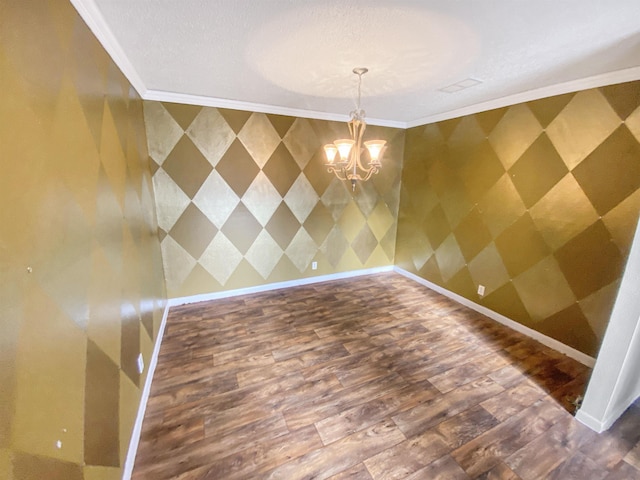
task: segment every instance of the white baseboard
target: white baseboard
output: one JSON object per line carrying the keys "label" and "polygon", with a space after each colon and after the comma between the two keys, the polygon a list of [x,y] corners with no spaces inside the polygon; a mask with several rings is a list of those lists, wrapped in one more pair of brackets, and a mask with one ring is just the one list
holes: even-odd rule
{"label": "white baseboard", "polygon": [[172,298],[168,300],[168,306],[175,306],[237,296],[299,286],[354,277],[392,271],[394,270],[393,265],[373,268],[351,271],[305,278],[289,281],[274,283],[239,289],[189,296]]}
{"label": "white baseboard", "polygon": [[612,425],[606,425],[605,422],[599,420],[594,417],[586,412],[582,409],[579,409],[575,416],[576,419],[597,433],[601,433],[608,429]]}
{"label": "white baseboard", "polygon": [[403,269],[395,266],[393,270],[443,295],[488,317],[553,349],[572,358],[589,367],[593,367],[595,363],[595,359],[559,341],[532,329],[459,295]]}
{"label": "white baseboard", "polygon": [[591,429],[597,433],[601,433],[608,429],[612,425],[613,421],[608,425],[603,421],[599,420],[583,410],[584,409],[579,409],[575,416],[576,420],[577,420]]}
{"label": "white baseboard", "polygon": [[575,418],[585,425],[598,433],[604,432],[610,428],[638,398],[637,399],[633,393],[623,401],[619,402],[606,414],[605,414],[603,419],[601,420],[589,413],[584,408],[580,408],[576,414]]}
{"label": "white baseboard", "polygon": [[137,416],[131,436],[129,447],[123,470],[122,480],[130,480],[133,470],[138,447],[145,413],[154,374],[163,337],[165,328],[170,305],[167,302],[156,338],[153,352],[148,367],[147,374],[139,405]]}

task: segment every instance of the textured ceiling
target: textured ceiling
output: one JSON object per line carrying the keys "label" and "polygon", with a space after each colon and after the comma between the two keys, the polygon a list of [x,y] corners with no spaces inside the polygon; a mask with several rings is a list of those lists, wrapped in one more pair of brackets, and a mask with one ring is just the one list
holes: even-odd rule
{"label": "textured ceiling", "polygon": [[[363,79],[363,106],[371,123],[407,127],[551,95],[640,78],[640,2],[636,0],[551,0],[433,1],[331,0],[305,1],[283,0],[254,1],[242,0],[71,0],[78,10],[144,98],[183,102],[327,119],[342,119],[354,106],[356,78],[351,72],[353,67],[366,66],[371,70]],[[440,90],[470,78],[482,82],[453,93]]]}

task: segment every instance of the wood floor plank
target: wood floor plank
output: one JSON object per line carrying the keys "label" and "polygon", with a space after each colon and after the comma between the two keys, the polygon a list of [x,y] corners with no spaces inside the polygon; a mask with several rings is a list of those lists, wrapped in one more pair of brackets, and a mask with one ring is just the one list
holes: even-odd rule
{"label": "wood floor plank", "polygon": [[631,465],[640,470],[640,442],[622,459],[626,462]]}
{"label": "wood floor plank", "polygon": [[252,342],[238,342],[235,347],[231,348],[230,344],[224,349],[219,349],[218,353],[214,353],[214,361],[217,365],[235,361],[241,360],[249,356],[258,353],[265,353],[272,354],[274,347],[282,344],[293,343],[296,345],[306,345],[311,342],[315,341],[321,343],[314,333],[308,334],[300,334],[287,330],[287,334],[283,332],[281,337],[273,336],[272,333],[261,335],[255,335]]}
{"label": "wood floor plank", "polygon": [[[189,445],[176,442],[173,449],[169,451],[157,449],[145,457],[144,467],[137,469],[136,473],[142,478],[169,478],[184,473],[184,470],[194,470],[193,475],[203,469],[208,470],[208,466],[227,457],[232,454],[254,449],[258,449],[261,444],[274,439],[282,439],[290,435],[283,418],[281,414],[276,414],[261,420],[247,424],[234,430],[232,434],[225,435],[221,434],[211,435],[211,432],[200,441]],[[311,435],[312,443],[315,436]]]}
{"label": "wood floor plank", "polygon": [[504,463],[524,480],[535,480],[548,477],[550,473],[577,449],[579,439],[572,431],[575,424],[572,417],[565,415],[546,431],[536,438],[505,459]]}
{"label": "wood floor plank", "polygon": [[[152,388],[151,397],[147,407],[150,414],[159,411],[163,412],[172,407],[202,400],[206,400],[213,396],[234,391],[238,388],[237,378],[234,372],[221,372],[217,369],[211,368],[205,368],[197,375],[188,374],[173,385],[167,382],[160,383]],[[212,371],[219,373],[208,375]]]}
{"label": "wood floor plank", "polygon": [[[590,374],[588,371],[583,373],[579,373],[571,380],[550,391],[549,394],[557,401],[568,411],[575,414],[577,410],[577,405],[578,399],[584,395]],[[544,385],[544,381],[540,383]]]}
{"label": "wood floor plank", "polygon": [[504,390],[501,386],[487,378],[482,378],[433,399],[392,417],[401,430],[409,437],[416,435],[467,409],[476,405],[490,397],[499,393]]}
{"label": "wood floor plank", "polygon": [[575,452],[572,456],[565,460],[547,475],[549,480],[601,480],[607,477],[609,471],[605,468],[599,465],[592,459],[579,452]]}
{"label": "wood floor plank", "polygon": [[508,365],[487,375],[487,376],[506,389],[508,389],[528,379],[528,378],[518,366],[517,363]]}
{"label": "wood floor plank", "polygon": [[446,341],[446,348],[441,348],[436,344],[428,343],[433,353],[432,355],[426,355],[422,361],[405,369],[407,377],[419,381],[423,379],[427,379],[446,372],[449,370],[469,361],[474,358],[479,358],[488,353],[485,349],[483,345],[469,345],[469,343],[458,338]]}
{"label": "wood floor plank", "polygon": [[344,343],[351,340],[367,338],[371,336],[363,330],[360,320],[355,319],[349,320],[342,320],[336,323],[332,323],[328,325],[320,327],[314,329],[314,331],[319,338],[329,337],[335,340],[339,340]]}
{"label": "wood floor plank", "polygon": [[509,467],[502,462],[498,462],[492,469],[477,477],[476,476],[477,480],[522,480],[519,476],[512,471]]}
{"label": "wood floor plank", "polygon": [[376,480],[385,479],[404,478],[416,472],[447,453],[450,449],[440,434],[433,430],[430,430],[415,436],[381,452],[365,460],[364,463],[372,477]]}
{"label": "wood floor plank", "polygon": [[390,448],[404,441],[405,437],[391,420],[387,420],[363,431],[357,432],[340,440],[306,454],[292,461],[283,464],[270,472],[265,478],[272,480],[325,479],[353,467],[364,460]]}
{"label": "wood floor plank", "polygon": [[492,353],[476,359],[476,358],[434,376],[428,377],[428,379],[440,392],[445,393],[479,378],[508,365],[508,361],[499,354]]}
{"label": "wood floor plank", "polygon": [[[329,373],[335,373],[345,386],[353,386],[361,383],[365,383],[381,375],[385,376],[392,372],[386,371],[381,373],[379,367],[374,371],[373,369],[381,365],[382,361],[391,359],[402,354],[402,350],[395,346],[375,346],[362,352],[351,354],[346,357],[341,357],[330,360],[323,364],[318,364],[307,367],[302,372],[306,379],[311,379],[319,377]],[[367,375],[362,377],[357,376],[354,372],[357,368],[363,369]],[[369,373],[367,369],[372,369]]]}
{"label": "wood floor plank", "polygon": [[387,376],[391,373],[397,372],[402,366],[402,350],[398,348],[391,349],[387,348],[379,351],[370,356],[361,364],[354,365],[347,369],[342,369],[336,372],[336,375],[344,387],[351,387],[383,377]]}
{"label": "wood floor plank", "polygon": [[193,469],[185,469],[184,473],[174,478],[178,480],[208,480],[213,479],[236,480],[244,480],[248,478],[265,478],[267,472],[278,466],[298,458],[323,446],[315,430],[311,425],[280,437],[259,441],[249,447],[218,460],[211,461],[206,465]]}
{"label": "wood floor plank", "polygon": [[403,385],[403,379],[395,373],[383,378],[377,378],[369,382],[344,389],[331,395],[317,396],[302,404],[293,405],[283,411],[290,429],[294,430],[303,426],[314,424],[330,416],[337,414],[353,405],[358,405],[372,399],[380,397],[395,391]]}
{"label": "wood floor plank", "polygon": [[426,381],[422,384],[408,385],[383,396],[341,411],[338,413],[315,423],[317,430],[325,444],[331,443],[343,437],[379,422],[386,418],[422,403],[436,396],[437,393],[432,385]]}
{"label": "wood floor plank", "polygon": [[332,342],[321,347],[306,351],[294,357],[300,359],[303,368],[319,364],[323,364],[333,359],[342,358],[349,356],[349,353],[340,342]]}
{"label": "wood floor plank", "polygon": [[480,405],[476,405],[442,422],[436,427],[437,431],[441,434],[451,449],[455,449],[465,444],[499,424],[495,416],[490,413]]}
{"label": "wood floor plank", "polygon": [[572,418],[574,398],[583,392],[591,370],[577,362],[395,273],[384,273],[173,307],[170,311],[147,406],[134,471],[133,480],[217,480],[287,478],[372,480],[392,478],[427,479],[507,479],[640,479],[640,407],[633,405],[609,431],[598,436]]}
{"label": "wood floor plank", "polygon": [[605,480],[636,480],[640,479],[640,472],[636,469],[627,463],[623,461],[621,461],[613,467],[605,478]]}
{"label": "wood floor plank", "polygon": [[449,454],[444,456],[427,465],[406,478],[406,480],[469,480],[468,476]]}
{"label": "wood floor plank", "polygon": [[[608,469],[614,468],[640,441],[640,407],[632,405],[612,427],[607,431],[599,435],[595,441],[585,441],[579,450],[586,455],[596,460],[598,464]],[[591,439],[595,438],[591,433]]]}
{"label": "wood floor plank", "polygon": [[345,470],[335,475],[331,476],[328,480],[373,480],[366,467],[361,463],[347,470]]}
{"label": "wood floor plank", "polygon": [[166,450],[175,447],[175,445],[188,446],[203,440],[205,436],[204,419],[200,417],[189,419],[184,423],[170,426],[159,424],[157,428],[150,428],[146,424],[140,440],[151,447],[139,455],[142,464],[155,459],[155,455],[160,454]]}
{"label": "wood floor plank", "polygon": [[239,371],[235,374],[236,376],[238,387],[243,388],[253,384],[276,378],[284,375],[288,373],[301,370],[303,366],[303,364],[300,358],[294,358],[279,362],[278,362],[260,367],[254,367],[250,369]]}
{"label": "wood floor plank", "polygon": [[515,452],[526,445],[553,426],[557,422],[567,413],[547,398],[543,398],[530,407],[524,410],[462,446],[452,452],[453,457],[472,478],[489,470]]}
{"label": "wood floor plank", "polygon": [[269,381],[211,396],[167,408],[164,413],[164,423],[171,423],[181,422],[188,418],[195,416],[209,417],[231,409],[256,406],[272,408],[288,396],[288,392],[304,385],[305,381],[300,372],[292,372],[273,381]]}
{"label": "wood floor plank", "polygon": [[497,419],[503,421],[518,413],[523,409],[531,405],[540,399],[545,396],[545,391],[530,380],[525,380],[512,387],[482,402],[481,405]]}

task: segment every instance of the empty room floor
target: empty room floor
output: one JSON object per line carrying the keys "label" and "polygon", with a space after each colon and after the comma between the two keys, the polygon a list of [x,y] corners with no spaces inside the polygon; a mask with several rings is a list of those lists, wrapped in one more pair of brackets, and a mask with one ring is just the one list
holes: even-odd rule
{"label": "empty room floor", "polygon": [[598,435],[574,419],[575,399],[584,392],[591,369],[396,273],[383,273],[171,308],[146,411],[133,479],[413,479],[640,479],[640,406],[633,405],[609,431]]}

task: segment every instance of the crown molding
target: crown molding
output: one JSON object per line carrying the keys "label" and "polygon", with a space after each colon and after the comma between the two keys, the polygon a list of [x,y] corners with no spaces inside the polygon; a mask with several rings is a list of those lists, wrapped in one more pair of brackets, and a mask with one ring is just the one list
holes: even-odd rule
{"label": "crown molding", "polygon": [[[640,79],[640,67],[634,67],[611,72],[531,90],[507,96],[449,111],[424,117],[409,122],[367,118],[367,124],[402,129],[406,129],[460,117],[549,97],[610,85],[632,81]],[[249,111],[253,111],[261,113],[285,115],[306,118],[345,122],[350,118],[346,115],[254,103],[229,100],[211,97],[183,94],[153,90],[148,90],[143,97],[147,100],[153,100]]]}
{"label": "crown molding", "polygon": [[[213,97],[178,93],[156,90],[147,90],[143,98],[147,100],[186,104],[255,112],[322,120],[345,122],[349,121],[350,117],[344,114],[338,114],[318,111],[277,106],[273,105],[232,100]],[[404,129],[406,128],[406,122],[401,122],[389,120],[371,118],[367,117],[366,121],[368,125],[372,125]]]}
{"label": "crown molding", "polygon": [[121,71],[138,93],[143,99],[147,89],[144,83],[123,49],[112,32],[99,9],[93,0],[70,0],[74,7],[101,44]]}
{"label": "crown molding", "polygon": [[[348,115],[285,107],[202,96],[147,89],[142,79],[112,32],[94,0],[69,0],[110,56],[142,98],[146,100],[150,100],[233,109],[314,119],[345,122],[349,120]],[[461,108],[419,118],[411,121],[401,121],[372,118],[367,118],[367,124],[372,125],[403,129],[411,128],[482,112],[548,97],[599,87],[632,81],[640,79],[640,66],[606,73],[518,93]]]}
{"label": "crown molding", "polygon": [[405,123],[406,128],[411,128],[482,112],[545,98],[604,86],[633,81],[640,79],[640,67],[634,67],[626,69],[610,72],[567,82],[556,84],[503,97],[454,110],[424,117]]}

